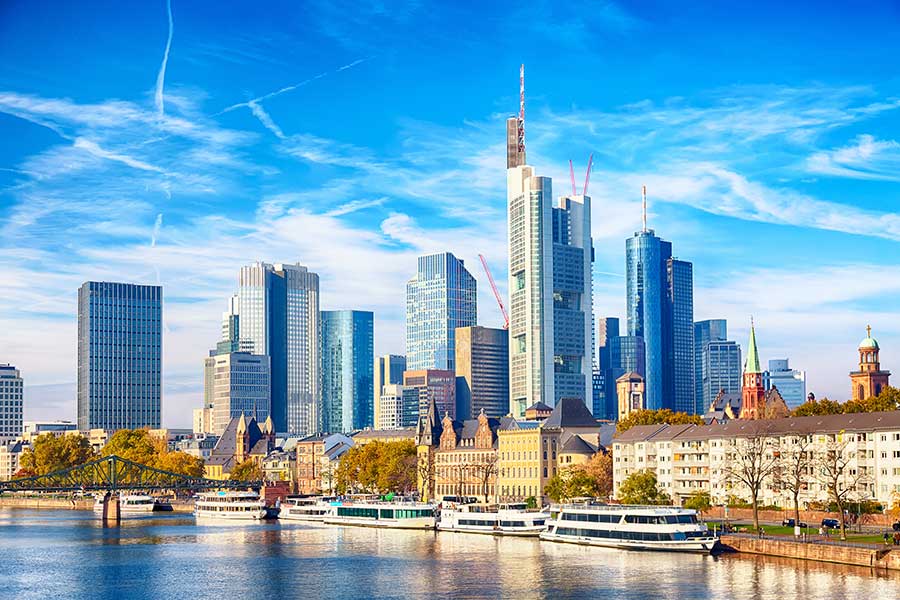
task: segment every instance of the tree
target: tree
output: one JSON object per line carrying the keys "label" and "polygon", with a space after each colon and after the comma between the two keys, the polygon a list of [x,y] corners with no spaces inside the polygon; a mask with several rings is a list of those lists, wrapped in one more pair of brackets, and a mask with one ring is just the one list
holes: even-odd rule
{"label": "tree", "polygon": [[791,415],[795,416],[805,416],[839,414],[864,413],[900,410],[900,389],[886,385],[877,396],[856,400],[850,400],[842,404],[828,399],[806,401],[795,409]]}
{"label": "tree", "polygon": [[250,457],[234,466],[229,474],[229,478],[232,480],[243,481],[259,481],[263,479],[263,473],[259,464]]}
{"label": "tree", "polygon": [[158,456],[166,451],[165,442],[151,437],[147,429],[139,429],[133,430],[123,429],[115,432],[101,451],[101,455],[105,457],[114,455],[124,459],[148,466],[155,466]]}
{"label": "tree", "polygon": [[709,492],[705,491],[699,491],[691,494],[683,503],[684,508],[692,509],[702,513],[711,507],[711,500]]}
{"label": "tree", "polygon": [[840,433],[828,442],[824,451],[818,453],[818,458],[816,462],[817,478],[825,489],[839,514],[840,534],[840,540],[846,540],[846,528],[845,509],[849,500],[857,491],[866,478],[861,469],[850,467],[854,460],[853,452],[846,450],[849,440],[841,438]]}
{"label": "tree", "polygon": [[409,440],[394,442],[386,442],[375,441],[351,448],[342,455],[336,473],[337,490],[342,493],[350,491],[373,492],[397,492],[408,493],[415,489],[418,464],[415,444]]}
{"label": "tree", "polygon": [[754,527],[759,530],[759,494],[764,484],[772,477],[779,465],[778,453],[775,447],[775,440],[771,437],[768,425],[763,425],[764,421],[752,421],[754,429],[747,437],[743,437],[736,440],[730,440],[726,458],[726,464],[722,471],[727,482],[745,486],[750,493]]}
{"label": "tree", "polygon": [[657,410],[640,410],[632,412],[625,418],[618,421],[616,429],[619,434],[635,426],[642,425],[665,424],[673,425],[680,424],[690,424],[703,425],[705,420],[699,415],[693,415],[683,412],[675,412],[669,409],[661,409]]}
{"label": "tree", "polygon": [[649,470],[641,470],[630,474],[622,483],[619,488],[618,498],[624,504],[654,505],[671,504],[671,499],[667,494],[658,488],[656,474]]}
{"label": "tree", "polygon": [[798,432],[791,438],[789,448],[780,448],[778,464],[774,476],[775,485],[782,490],[790,493],[793,504],[795,523],[799,525],[801,521],[800,517],[799,498],[800,494],[808,488],[812,470],[813,457],[812,450],[813,437],[811,431]]}
{"label": "tree", "polygon": [[498,469],[498,454],[495,452],[488,452],[481,461],[476,464],[475,468],[476,474],[481,483],[482,495],[487,503],[489,499],[490,483],[493,478],[496,482],[496,477]]}
{"label": "tree", "polygon": [[560,471],[550,479],[544,489],[544,493],[556,502],[564,502],[573,498],[584,497],[598,497],[598,481],[583,469],[576,467],[572,467]]}
{"label": "tree", "polygon": [[611,497],[613,489],[613,458],[611,452],[601,452],[594,455],[587,463],[572,468],[581,470],[595,480],[595,490],[594,495],[600,499],[607,500]]}
{"label": "tree", "polygon": [[830,400],[827,397],[820,400],[812,399],[805,402],[793,410],[792,417],[808,416],[839,414],[843,413],[843,406],[838,402]]}
{"label": "tree", "polygon": [[204,474],[204,460],[180,451],[174,451],[172,452],[166,452],[158,456],[155,462],[155,466],[160,469],[191,477],[202,477]]}
{"label": "tree", "polygon": [[407,494],[416,488],[416,472],[417,456],[415,444],[410,440],[384,443],[379,448],[378,459],[380,463],[376,480],[377,487],[384,492],[396,492]]}
{"label": "tree", "polygon": [[20,459],[20,467],[24,472],[36,475],[42,475],[63,469],[80,465],[94,458],[95,454],[87,438],[81,435],[66,435],[57,437],[50,433],[41,435],[36,438],[32,448],[24,451]]}

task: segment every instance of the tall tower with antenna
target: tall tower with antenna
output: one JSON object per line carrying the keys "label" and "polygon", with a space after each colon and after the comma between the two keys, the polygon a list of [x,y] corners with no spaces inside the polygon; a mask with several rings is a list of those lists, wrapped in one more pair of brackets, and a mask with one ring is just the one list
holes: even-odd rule
{"label": "tall tower with antenna", "polygon": [[509,169],[525,165],[526,163],[525,138],[525,102],[524,65],[520,65],[519,108],[518,114],[507,119],[507,168]]}

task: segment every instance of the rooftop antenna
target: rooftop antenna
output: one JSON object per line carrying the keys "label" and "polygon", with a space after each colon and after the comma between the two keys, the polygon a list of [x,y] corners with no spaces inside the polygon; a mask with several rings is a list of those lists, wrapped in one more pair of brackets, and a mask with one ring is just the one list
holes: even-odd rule
{"label": "rooftop antenna", "polygon": [[523,153],[525,152],[525,95],[524,72],[524,64],[520,64],[520,107],[518,119],[518,141],[519,151]]}
{"label": "rooftop antenna", "polygon": [[576,185],[575,180],[573,164],[572,160],[570,158],[569,162],[570,168],[570,177],[572,189],[572,195],[573,197],[577,195]]}
{"label": "rooftop antenna", "polygon": [[642,220],[643,232],[647,232],[647,206],[646,185],[642,185]]}
{"label": "rooftop antenna", "polygon": [[586,174],[585,181],[582,193],[583,196],[586,196],[588,192],[588,188],[593,158],[593,154],[591,153],[588,164]]}

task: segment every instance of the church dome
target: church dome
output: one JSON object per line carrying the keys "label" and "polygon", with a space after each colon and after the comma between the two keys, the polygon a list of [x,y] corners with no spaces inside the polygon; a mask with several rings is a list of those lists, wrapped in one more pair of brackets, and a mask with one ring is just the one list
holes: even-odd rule
{"label": "church dome", "polygon": [[871,335],[871,327],[867,325],[867,337],[860,342],[859,346],[859,350],[868,350],[866,349],[878,350],[879,348],[878,342]]}

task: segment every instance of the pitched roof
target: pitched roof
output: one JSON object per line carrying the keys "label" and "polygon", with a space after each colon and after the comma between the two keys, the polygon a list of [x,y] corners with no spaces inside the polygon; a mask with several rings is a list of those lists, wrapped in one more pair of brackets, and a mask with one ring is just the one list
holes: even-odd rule
{"label": "pitched roof", "polygon": [[551,414],[543,423],[543,428],[587,427],[595,427],[599,425],[582,400],[578,398],[561,398]]}
{"label": "pitched roof", "polygon": [[257,450],[256,446],[262,437],[262,433],[254,417],[247,419],[243,413],[240,417],[236,417],[231,420],[218,440],[209,457],[206,461],[207,465],[226,467],[232,465],[236,450],[238,430],[244,427],[249,434],[251,451],[255,454],[267,454],[266,449],[261,447]]}
{"label": "pitched roof", "polygon": [[665,424],[654,424],[650,425],[640,425],[632,427],[621,433],[616,433],[613,437],[613,441],[618,442],[628,442],[646,440],[669,426]]}
{"label": "pitched roof", "polygon": [[549,406],[544,403],[539,401],[527,408],[526,407],[526,411],[552,411],[552,407]]}
{"label": "pitched roof", "polygon": [[594,445],[587,442],[582,438],[574,434],[570,434],[567,439],[562,440],[561,445],[560,454],[577,454],[592,455],[596,453],[598,448]]}

